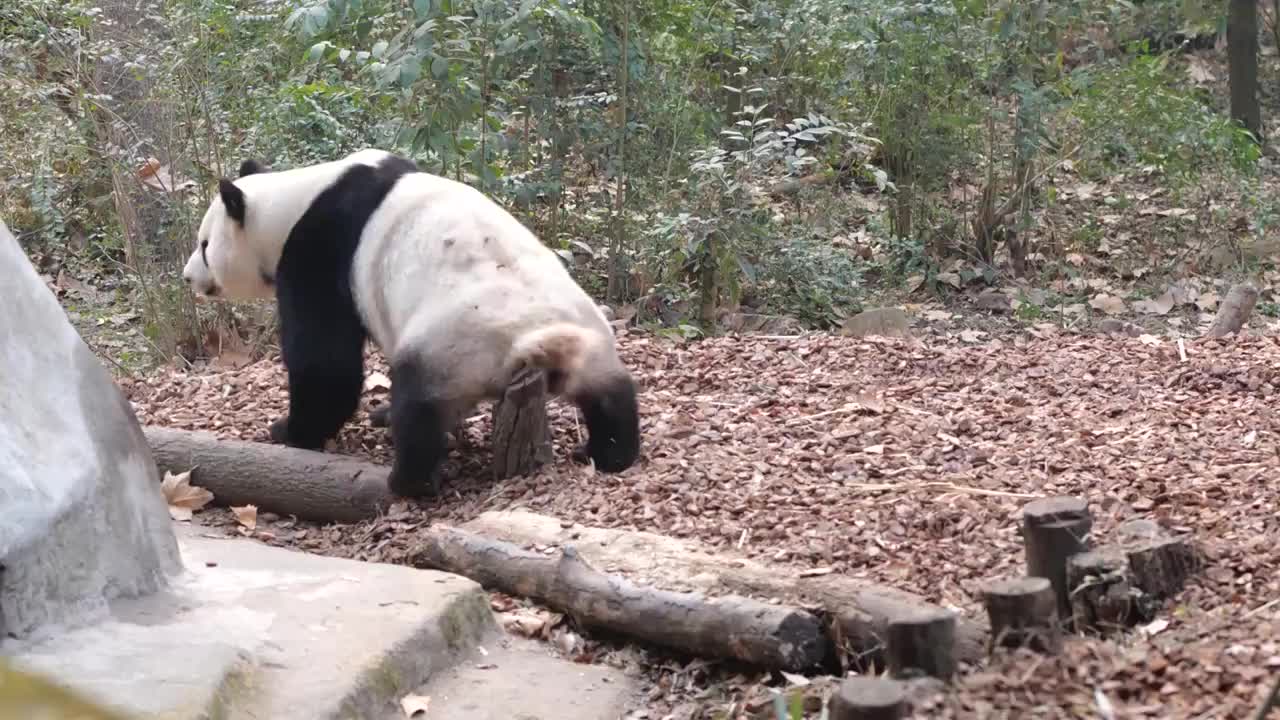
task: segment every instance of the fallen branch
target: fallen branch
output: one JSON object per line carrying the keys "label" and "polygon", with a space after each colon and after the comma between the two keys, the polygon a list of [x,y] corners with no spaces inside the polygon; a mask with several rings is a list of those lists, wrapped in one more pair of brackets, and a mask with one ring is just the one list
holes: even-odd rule
{"label": "fallen branch", "polygon": [[525,550],[511,544],[450,527],[433,526],[412,555],[414,565],[464,575],[484,585],[507,593],[535,598],[571,615],[583,626],[605,629],[700,656],[733,659],[768,668],[800,672],[821,667],[827,657],[827,638],[821,620],[805,610],[732,596],[710,598],[700,593],[678,593],[635,584],[625,579],[595,570],[571,544],[562,548],[559,558]]}
{"label": "fallen branch", "polygon": [[780,181],[771,186],[768,191],[771,195],[793,195],[808,187],[818,187],[832,182],[838,179],[839,175],[831,171],[827,171],[797,178]]}
{"label": "fallen branch", "polygon": [[388,468],[341,455],[306,450],[271,444],[222,439],[211,433],[148,426],[144,431],[160,471],[178,473],[193,469],[192,482],[213,492],[215,504],[224,506],[255,505],[261,510],[324,522],[354,522],[374,517],[394,499],[386,487]]}
{"label": "fallen branch", "polygon": [[[558,519],[525,511],[486,512],[462,526],[470,531],[520,546],[550,547],[572,544],[587,561],[610,572],[623,574],[631,581],[676,590],[696,590],[715,595],[730,594],[772,600],[800,607],[820,607],[834,618],[847,651],[860,660],[861,669],[883,661],[889,624],[897,618],[941,609],[918,596],[891,588],[857,581],[839,575],[775,567],[749,560],[714,555],[677,539],[650,533],[577,526],[563,527]],[[954,661],[972,663],[986,657],[986,618],[956,619]]]}

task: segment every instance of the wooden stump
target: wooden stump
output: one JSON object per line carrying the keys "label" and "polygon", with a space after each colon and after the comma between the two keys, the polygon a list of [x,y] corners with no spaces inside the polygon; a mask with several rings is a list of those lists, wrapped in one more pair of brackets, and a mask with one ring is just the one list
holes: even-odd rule
{"label": "wooden stump", "polygon": [[889,621],[886,642],[886,657],[890,672],[895,677],[909,677],[919,673],[948,681],[954,673],[955,666],[954,656],[956,621],[954,613],[940,609],[921,609],[901,614]]}
{"label": "wooden stump", "polygon": [[1057,599],[1059,616],[1064,619],[1071,618],[1071,608],[1066,573],[1067,561],[1071,556],[1089,549],[1092,520],[1085,501],[1075,497],[1051,497],[1033,501],[1024,506],[1022,527],[1028,576],[1047,578],[1052,585]]}
{"label": "wooden stump", "polygon": [[507,389],[503,398],[496,403],[493,412],[492,450],[493,454],[492,472],[495,480],[528,474],[541,465],[550,462],[553,458],[546,408],[547,398],[545,373],[527,368],[516,375]]}
{"label": "wooden stump", "polygon": [[1180,592],[1189,578],[1199,569],[1200,560],[1188,539],[1166,536],[1127,546],[1126,557],[1134,584],[1145,593],[1161,600],[1169,598]]}
{"label": "wooden stump", "polygon": [[888,678],[869,676],[858,676],[844,679],[830,702],[830,720],[897,720],[906,714],[906,693],[901,683]]}
{"label": "wooden stump", "polygon": [[1259,292],[1249,284],[1237,284],[1230,288],[1227,295],[1223,300],[1213,322],[1206,334],[1209,337],[1221,337],[1240,331],[1248,321],[1254,308]]}
{"label": "wooden stump", "polygon": [[1054,655],[1061,649],[1061,636],[1056,595],[1049,580],[1041,577],[1019,577],[993,580],[981,591],[987,611],[992,633],[992,646],[1018,647],[1023,646]]}
{"label": "wooden stump", "polygon": [[1187,580],[1200,567],[1200,559],[1188,537],[1172,536],[1151,521],[1137,520],[1127,522],[1117,529],[1115,542],[1072,557],[1068,563],[1067,578],[1074,614],[1080,626],[1098,630],[1121,628],[1153,619],[1161,602],[1180,592]]}
{"label": "wooden stump", "polygon": [[1077,630],[1093,630],[1104,631],[1124,628],[1131,624],[1135,611],[1134,602],[1136,595],[1130,582],[1125,556],[1113,548],[1102,548],[1076,555],[1069,560],[1067,574],[1068,583],[1072,589],[1071,598],[1073,619]]}

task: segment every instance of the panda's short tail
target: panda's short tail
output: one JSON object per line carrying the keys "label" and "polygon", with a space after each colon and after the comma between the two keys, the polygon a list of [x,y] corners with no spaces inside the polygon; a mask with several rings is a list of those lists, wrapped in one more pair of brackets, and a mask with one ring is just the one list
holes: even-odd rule
{"label": "panda's short tail", "polygon": [[[571,323],[558,323],[525,333],[516,339],[512,346],[508,365],[513,371],[522,365],[537,367],[560,375],[564,385],[563,390],[570,394],[579,387],[592,385],[593,375],[589,368],[589,363],[594,360],[598,361],[609,354],[599,352],[601,337],[585,328]],[[611,370],[614,368],[595,368],[599,370]]]}
{"label": "panda's short tail", "polygon": [[639,454],[639,418],[635,383],[612,349],[613,337],[570,323],[559,323],[522,334],[512,345],[508,366],[513,372],[522,366],[540,368],[548,373],[550,392],[569,396],[584,412],[589,439],[582,451],[592,459],[597,469],[606,472],[620,472],[634,463]]}

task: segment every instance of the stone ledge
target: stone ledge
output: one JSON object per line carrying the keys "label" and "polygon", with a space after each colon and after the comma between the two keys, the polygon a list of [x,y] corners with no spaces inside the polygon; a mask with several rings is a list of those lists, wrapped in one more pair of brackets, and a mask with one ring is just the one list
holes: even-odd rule
{"label": "stone ledge", "polygon": [[184,720],[200,718],[302,720],[374,717],[384,714],[403,695],[452,663],[496,628],[487,595],[477,583],[460,576],[393,565],[356,562],[270,547],[251,540],[203,538],[188,526],[179,530],[179,543],[187,569],[169,589],[148,597],[112,603],[109,620],[39,642],[8,641],[0,649],[18,665],[45,675],[138,718]]}

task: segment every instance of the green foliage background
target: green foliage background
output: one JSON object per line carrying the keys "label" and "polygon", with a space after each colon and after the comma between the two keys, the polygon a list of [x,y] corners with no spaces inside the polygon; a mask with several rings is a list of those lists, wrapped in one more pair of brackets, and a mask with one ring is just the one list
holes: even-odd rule
{"label": "green foliage background", "polygon": [[[368,145],[397,150],[418,159],[425,169],[471,182],[499,199],[572,263],[583,286],[636,307],[643,322],[700,320],[706,332],[725,308],[790,315],[811,326],[828,327],[858,309],[871,288],[900,286],[906,274],[933,274],[959,256],[1002,271],[1004,225],[1035,238],[1035,218],[1054,198],[1052,170],[1068,160],[1092,178],[1144,166],[1174,185],[1217,171],[1249,183],[1258,148],[1225,117],[1219,98],[1187,83],[1182,55],[1149,50],[1172,36],[1220,30],[1221,8],[1209,2],[1074,0],[653,0],[159,0],[146,8],[150,26],[122,34],[111,8],[88,0],[18,0],[1,11],[0,212],[32,248],[76,243],[164,287],[173,284],[213,181],[251,156],[281,167],[327,160]],[[156,156],[186,188],[166,195],[165,221],[145,227],[145,247],[126,254],[118,219],[120,194],[107,167],[136,167]],[[121,65],[148,81],[147,97],[131,99],[175,118],[164,139],[135,131],[132,147],[104,147],[102,127],[121,100],[95,79],[95,68]],[[983,232],[973,229],[974,199],[957,200],[949,190],[966,183],[991,189],[993,207],[1012,197],[1020,211]],[[153,323],[179,323],[170,305],[152,305]],[[795,192],[778,192],[780,185],[815,175]],[[865,248],[839,243],[855,233]],[[159,262],[139,261],[146,248]]]}

